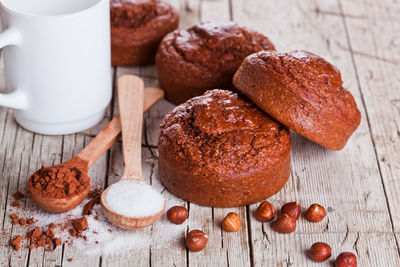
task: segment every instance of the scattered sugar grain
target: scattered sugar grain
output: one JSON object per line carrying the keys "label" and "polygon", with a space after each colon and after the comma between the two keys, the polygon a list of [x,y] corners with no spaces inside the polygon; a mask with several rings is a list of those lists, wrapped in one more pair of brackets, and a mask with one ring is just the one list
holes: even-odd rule
{"label": "scattered sugar grain", "polygon": [[151,216],[162,210],[164,206],[164,199],[160,193],[153,189],[150,185],[140,182],[126,181],[122,181],[112,185],[107,192],[105,199],[107,204],[111,210],[118,214],[128,217],[133,217],[137,218]]}

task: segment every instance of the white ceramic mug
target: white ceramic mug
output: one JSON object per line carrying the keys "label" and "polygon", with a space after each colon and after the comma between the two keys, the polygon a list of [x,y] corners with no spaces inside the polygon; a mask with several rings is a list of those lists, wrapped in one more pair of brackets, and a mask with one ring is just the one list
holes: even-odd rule
{"label": "white ceramic mug", "polygon": [[109,0],[0,0],[0,15],[4,31],[0,34],[0,45],[3,49],[8,94],[0,94],[0,105],[16,109],[15,118],[20,125],[31,131],[46,134],[65,134],[77,132],[88,128],[98,123],[102,119],[105,109],[112,97]]}

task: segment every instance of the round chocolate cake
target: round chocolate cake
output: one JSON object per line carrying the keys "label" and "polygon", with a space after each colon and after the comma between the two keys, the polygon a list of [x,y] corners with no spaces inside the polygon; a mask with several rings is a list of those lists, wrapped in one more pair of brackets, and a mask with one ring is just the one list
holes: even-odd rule
{"label": "round chocolate cake", "polygon": [[290,174],[290,134],[287,128],[268,116],[249,101],[228,90],[211,90],[201,96],[193,98],[177,107],[165,116],[162,122],[158,145],[159,157],[159,172],[162,182],[172,193],[185,200],[203,205],[233,207],[258,202],[275,194],[285,185]]}

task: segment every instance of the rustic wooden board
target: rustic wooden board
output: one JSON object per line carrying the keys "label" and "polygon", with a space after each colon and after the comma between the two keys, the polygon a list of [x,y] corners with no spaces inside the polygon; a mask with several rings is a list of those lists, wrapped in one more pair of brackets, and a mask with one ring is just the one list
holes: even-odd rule
{"label": "rustic wooden board", "polygon": [[[344,150],[337,152],[329,151],[304,139],[293,133],[292,158],[292,175],[289,182],[281,192],[272,198],[272,202],[279,208],[284,201],[297,200],[305,207],[314,202],[318,202],[328,207],[328,216],[324,223],[314,224],[303,221],[299,223],[296,232],[305,233],[325,233],[368,232],[392,232],[392,226],[388,211],[384,189],[380,177],[379,170],[374,153],[374,148],[365,114],[365,110],[357,83],[355,70],[351,63],[353,58],[349,51],[344,51],[341,47],[348,47],[348,40],[341,15],[331,15],[340,13],[338,1],[251,1],[259,8],[255,9],[251,5],[239,0],[233,0],[233,20],[265,33],[275,43],[278,50],[287,51],[297,49],[304,49],[320,54],[338,66],[342,71],[344,86],[352,92],[362,113],[362,123]],[[281,257],[270,253],[277,252],[265,250],[261,247],[253,246],[254,265],[262,265],[264,257],[276,258],[278,266]],[[269,227],[251,218],[250,230],[252,238],[264,233],[266,238],[274,234]],[[280,244],[288,237],[277,234],[277,239],[271,245]],[[394,254],[398,259],[398,248],[393,246]],[[293,261],[293,265],[303,265],[302,261]],[[257,206],[252,205],[252,211]],[[248,19],[251,13],[252,20]]]}
{"label": "rustic wooden board", "polygon": [[400,178],[399,174],[400,168],[400,91],[399,87],[400,77],[400,4],[395,1],[340,1],[341,7],[341,12],[346,28],[350,46],[341,47],[344,53],[349,51],[352,55],[352,64],[356,72],[356,86],[360,88],[362,98],[367,111],[366,117],[375,146],[375,157],[378,161],[380,173],[390,210],[393,227],[396,233],[400,231],[400,200],[398,192],[400,191]]}
{"label": "rustic wooden board", "polygon": [[[14,251],[6,246],[16,235],[25,233],[21,229],[12,225],[10,217],[11,211],[9,205],[13,200],[11,195],[17,190],[26,193],[26,180],[41,164],[52,165],[65,161],[77,154],[118,111],[118,102],[115,96],[102,122],[93,128],[78,134],[62,136],[44,136],[27,132],[16,124],[10,110],[0,107],[0,221],[4,234],[0,235],[0,265],[24,266],[237,266],[332,266],[332,261],[317,265],[304,256],[305,251],[316,241],[324,241],[332,245],[333,257],[344,251],[351,251],[359,256],[359,266],[400,266],[398,241],[400,224],[400,200],[396,193],[399,189],[400,160],[398,154],[400,150],[400,48],[400,5],[396,1],[350,0],[345,1],[317,0],[306,1],[286,0],[171,0],[172,5],[178,10],[181,16],[180,27],[187,27],[200,21],[215,20],[233,20],[238,23],[266,34],[280,51],[303,49],[322,55],[341,69],[345,87],[352,92],[362,113],[362,123],[344,150],[337,152],[329,151],[293,133],[292,138],[292,174],[288,183],[280,193],[269,200],[278,208],[286,201],[298,200],[304,208],[314,202],[319,202],[328,208],[328,217],[321,223],[314,224],[300,219],[295,233],[288,235],[279,234],[271,230],[269,224],[261,223],[254,219],[253,213],[257,205],[228,209],[203,207],[182,201],[169,193],[159,181],[157,165],[157,144],[159,125],[164,115],[175,107],[164,99],[145,115],[142,148],[143,172],[145,179],[164,195],[168,202],[187,206],[190,214],[186,231],[202,228],[210,237],[208,247],[200,253],[189,253],[180,241],[166,248],[156,242],[145,248],[129,250],[118,256],[87,256],[66,245],[49,252],[39,249]],[[110,151],[102,156],[91,169],[89,174],[96,187],[103,188],[117,181],[122,173],[121,143],[117,142]],[[134,74],[142,77],[147,87],[158,87],[156,68],[152,65],[132,68],[115,68],[115,79],[124,74]],[[241,215],[243,223],[241,231],[234,233],[222,232],[220,225],[223,218],[231,210]],[[151,236],[153,232],[161,229],[158,224],[143,230],[144,235]],[[0,67],[0,88],[4,88],[4,70]],[[27,207],[34,207],[29,197],[23,204]],[[73,262],[68,262],[67,258],[74,258]]]}

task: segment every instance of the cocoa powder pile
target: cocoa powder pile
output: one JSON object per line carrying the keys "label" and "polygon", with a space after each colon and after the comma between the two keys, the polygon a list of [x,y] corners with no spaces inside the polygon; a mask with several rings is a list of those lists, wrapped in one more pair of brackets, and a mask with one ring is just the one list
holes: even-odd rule
{"label": "cocoa powder pile", "polygon": [[[48,251],[62,244],[62,242],[59,238],[55,237],[54,231],[55,225],[53,222],[48,227],[47,231],[43,231],[37,227],[27,232],[26,236],[17,235],[11,242],[12,247],[17,251],[21,248],[21,241],[24,239],[28,240],[28,249],[32,249],[40,247],[44,247]],[[12,212],[11,218],[14,225],[27,226],[33,225],[35,222],[34,217],[27,220],[21,218],[16,214]]]}
{"label": "cocoa powder pile", "polygon": [[[12,247],[17,251],[21,248],[21,241],[24,239],[28,240],[28,244],[27,248],[31,250],[32,249],[40,247],[44,247],[48,251],[53,249],[58,246],[62,244],[62,240],[55,236],[54,230],[57,226],[53,223],[50,223],[47,230],[43,230],[38,227],[34,226],[35,220],[33,217],[27,220],[20,218],[16,213],[12,213],[11,218],[14,225],[27,226],[31,225],[35,228],[27,232],[26,236],[17,235],[11,242]],[[82,232],[88,228],[88,222],[85,216],[72,221],[72,227],[69,231],[70,235],[76,238],[81,238],[86,239],[86,236],[82,235]]]}
{"label": "cocoa powder pile", "polygon": [[30,177],[28,184],[33,192],[43,197],[50,198],[61,198],[72,197],[77,195],[86,190],[90,185],[90,180],[88,176],[79,169],[74,167],[70,168],[63,165],[58,165],[56,166],[47,168],[43,166]]}

